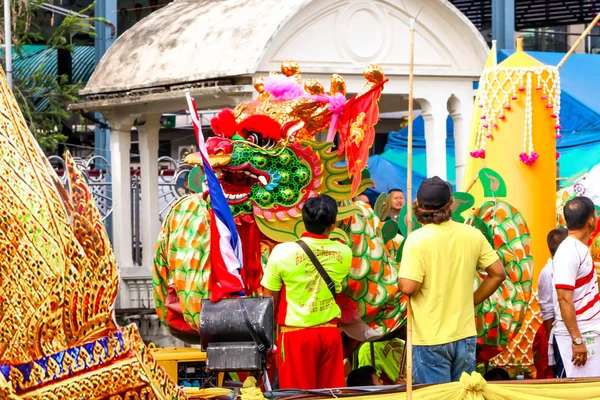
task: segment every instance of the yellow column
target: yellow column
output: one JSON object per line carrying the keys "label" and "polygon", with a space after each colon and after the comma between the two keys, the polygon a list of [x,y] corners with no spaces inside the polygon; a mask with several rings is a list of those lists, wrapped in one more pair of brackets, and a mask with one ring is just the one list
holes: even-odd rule
{"label": "yellow column", "polygon": [[[558,73],[555,67],[546,66],[523,52],[519,42],[517,52],[496,67],[484,71],[478,104],[480,115],[472,124],[470,152],[485,150],[485,158],[472,158],[468,161],[464,180],[466,189],[482,166],[490,168],[500,174],[506,183],[507,191],[506,200],[523,214],[530,230],[534,263],[534,287],[537,287],[537,277],[550,255],[546,243],[546,234],[555,227],[556,125],[558,121],[560,91]],[[475,184],[469,192],[476,198],[476,206],[484,201],[481,185]],[[531,157],[537,152],[538,157],[530,166],[519,160],[522,152]]]}

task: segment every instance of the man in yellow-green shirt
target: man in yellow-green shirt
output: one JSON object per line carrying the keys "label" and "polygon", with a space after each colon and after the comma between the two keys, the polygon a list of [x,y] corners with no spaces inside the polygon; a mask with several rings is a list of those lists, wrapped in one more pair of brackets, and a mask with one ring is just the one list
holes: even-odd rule
{"label": "man in yellow-green shirt", "polygon": [[[358,367],[370,366],[374,366],[378,375],[385,385],[393,385],[401,382],[400,371],[405,344],[404,341],[398,338],[394,338],[386,341],[370,343],[366,342],[359,347],[358,354]],[[375,362],[371,359],[374,355]],[[371,346],[373,346],[373,350],[371,353]]]}
{"label": "man in yellow-green shirt", "polygon": [[[451,221],[452,191],[450,184],[436,176],[425,180],[419,188],[415,205],[415,217],[424,226],[408,236],[405,243],[399,276],[399,289],[410,297],[414,317],[413,334],[413,375],[415,383],[426,384],[442,383],[459,380],[462,372],[470,373],[475,369],[476,349],[476,332],[474,307],[494,293],[504,280],[506,276],[503,266],[494,250],[480,231],[473,227]],[[488,273],[480,286],[473,294],[473,282],[477,266]]]}
{"label": "man in yellow-green shirt", "polygon": [[[278,342],[277,366],[280,388],[312,389],[341,387],[345,386],[345,382],[341,336],[336,324],[341,315],[341,311],[332,293],[308,256],[298,243],[288,242],[275,246],[268,260],[261,283],[265,289],[264,295],[273,297],[277,311],[277,323],[282,326]],[[337,241],[328,239],[335,226],[338,208],[334,199],[323,194],[307,200],[302,210],[303,220],[307,233],[302,236],[302,240],[314,254],[335,286],[335,293],[341,292],[341,283],[348,274],[353,256],[350,247]]]}

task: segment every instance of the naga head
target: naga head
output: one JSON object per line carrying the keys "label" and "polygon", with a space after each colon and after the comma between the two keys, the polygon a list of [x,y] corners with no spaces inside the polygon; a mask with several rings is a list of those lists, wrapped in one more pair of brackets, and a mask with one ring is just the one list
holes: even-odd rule
{"label": "naga head", "polygon": [[[367,80],[365,88],[350,101],[346,100],[346,86],[342,77],[336,74],[331,76],[330,89],[327,93],[322,84],[313,78],[302,84],[301,73],[298,64],[293,61],[285,61],[281,67],[282,74],[271,73],[268,77],[256,80],[255,87],[259,95],[256,100],[240,104],[234,110],[224,109],[210,122],[214,135],[205,141],[209,160],[219,179],[234,216],[239,221],[254,221],[256,216],[269,220],[285,220],[301,218],[301,209],[306,199],[319,193],[329,194],[341,201],[351,197],[348,169],[336,166],[344,157],[344,151],[351,147],[343,145],[343,136],[339,151],[332,152],[333,138],[337,130],[344,132],[343,126],[352,124],[352,133],[361,128],[368,133],[375,121],[365,121],[364,112],[360,116],[350,107],[353,100],[377,88],[370,104],[376,108],[384,78],[381,68],[375,65],[367,67],[364,74]],[[192,165],[203,165],[199,153],[189,154],[185,161]],[[360,137],[361,141],[353,134],[354,141],[367,150],[372,144],[372,139]],[[329,129],[328,141],[318,142],[314,140],[316,135]],[[364,188],[368,185],[358,185],[352,189]],[[365,159],[359,172],[367,165]],[[359,117],[350,121],[351,116]],[[206,187],[202,190],[207,194]]]}

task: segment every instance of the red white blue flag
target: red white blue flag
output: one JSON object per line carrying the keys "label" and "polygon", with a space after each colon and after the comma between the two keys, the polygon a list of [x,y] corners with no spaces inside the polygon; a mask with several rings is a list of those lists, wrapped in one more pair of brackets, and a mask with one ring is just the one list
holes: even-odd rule
{"label": "red white blue flag", "polygon": [[210,229],[211,237],[210,253],[211,269],[209,285],[211,292],[211,301],[215,302],[224,297],[238,294],[243,296],[244,286],[240,272],[243,264],[242,259],[242,244],[230,208],[218,179],[208,160],[208,154],[201,128],[201,123],[198,117],[196,105],[188,90],[185,90],[186,97],[202,160],[212,208],[210,211],[211,221]]}

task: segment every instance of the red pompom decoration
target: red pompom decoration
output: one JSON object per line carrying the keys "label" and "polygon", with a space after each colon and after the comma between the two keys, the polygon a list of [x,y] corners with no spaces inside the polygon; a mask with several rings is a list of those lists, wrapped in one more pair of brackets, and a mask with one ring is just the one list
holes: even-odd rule
{"label": "red pompom decoration", "polygon": [[230,138],[236,133],[238,129],[238,125],[236,122],[235,117],[231,109],[225,108],[219,113],[216,117],[212,118],[210,124],[212,129],[215,134]]}
{"label": "red pompom decoration", "polygon": [[277,141],[281,139],[281,127],[276,121],[265,115],[255,114],[250,116],[240,123],[239,126],[240,134],[246,138],[249,132],[256,132],[261,134],[263,138]]}

